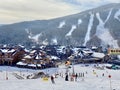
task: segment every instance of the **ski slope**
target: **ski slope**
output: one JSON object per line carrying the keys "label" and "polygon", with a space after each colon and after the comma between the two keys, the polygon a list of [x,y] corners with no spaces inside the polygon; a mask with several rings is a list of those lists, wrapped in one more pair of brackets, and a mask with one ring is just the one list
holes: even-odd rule
{"label": "ski slope", "polygon": [[[21,69],[20,68],[10,67],[0,66],[0,90],[120,90],[120,70],[110,70],[103,67],[106,65],[97,65],[96,64],[97,68],[93,67],[96,66],[93,64],[89,65],[89,64],[84,65],[80,64],[82,65],[75,65],[74,68],[75,73],[83,73],[85,74],[84,77],[78,77],[77,81],[70,81],[70,77],[69,76],[69,81],[65,81],[65,76],[66,68],[63,64],[63,66],[59,66],[59,68],[55,68],[40,70]],[[52,75],[56,73],[60,74],[55,78],[55,84],[52,84],[50,79],[47,80],[49,81],[43,81],[43,79],[42,78],[36,79],[26,79],[25,76],[30,75],[28,74],[33,74],[40,71],[42,71],[51,75]],[[12,73],[17,73],[19,75],[23,76],[24,73],[24,78],[25,79],[18,80],[20,79],[16,79]],[[67,72],[72,73],[73,70],[72,65]],[[110,75],[111,75],[111,88],[113,89],[110,89],[110,78],[107,77]],[[5,79],[6,74],[6,72],[8,76],[8,80]],[[104,76],[101,75],[104,73]]]}

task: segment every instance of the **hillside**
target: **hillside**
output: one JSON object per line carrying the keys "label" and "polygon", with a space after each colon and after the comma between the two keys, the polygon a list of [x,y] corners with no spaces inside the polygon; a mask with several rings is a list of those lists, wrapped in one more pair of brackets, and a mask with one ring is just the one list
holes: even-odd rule
{"label": "hillside", "polygon": [[93,45],[100,46],[100,45],[105,46],[110,45],[111,47],[118,48],[120,45],[120,3],[116,4],[117,3],[113,3],[89,10],[76,14],[58,18],[47,20],[43,20],[27,21],[6,25],[0,26],[0,43],[3,44],[19,44],[17,43],[28,45],[28,46],[34,43],[37,44],[53,44],[72,45],[85,45],[89,46]]}

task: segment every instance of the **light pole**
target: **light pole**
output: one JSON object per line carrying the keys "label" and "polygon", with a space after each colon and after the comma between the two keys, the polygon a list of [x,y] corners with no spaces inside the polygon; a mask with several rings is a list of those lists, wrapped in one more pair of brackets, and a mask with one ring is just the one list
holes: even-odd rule
{"label": "light pole", "polygon": [[[74,66],[74,62],[72,62],[72,74],[75,75]],[[72,59],[72,61],[73,61],[73,60]]]}
{"label": "light pole", "polygon": [[73,54],[70,58],[70,60],[72,64],[72,75],[75,75],[74,64],[75,64],[75,60]]}
{"label": "light pole", "polygon": [[109,77],[110,83],[110,90],[112,90],[111,79],[111,75],[107,76]]}
{"label": "light pole", "polygon": [[6,80],[8,80],[8,76],[7,67],[6,70]]}

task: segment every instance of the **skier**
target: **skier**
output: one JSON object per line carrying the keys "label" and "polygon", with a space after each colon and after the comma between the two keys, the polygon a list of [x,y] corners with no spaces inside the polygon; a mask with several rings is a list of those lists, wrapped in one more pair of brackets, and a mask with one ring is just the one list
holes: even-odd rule
{"label": "skier", "polygon": [[73,81],[74,81],[73,75],[70,75],[70,80]]}
{"label": "skier", "polygon": [[51,82],[54,84],[55,83],[54,78],[55,77],[51,76]]}
{"label": "skier", "polygon": [[65,81],[68,81],[68,74],[66,74]]}
{"label": "skier", "polygon": [[83,78],[84,76],[84,71],[83,73]]}
{"label": "skier", "polygon": [[102,75],[104,78],[104,73]]}
{"label": "skier", "polygon": [[75,77],[75,81],[77,81],[78,74],[76,73]]}

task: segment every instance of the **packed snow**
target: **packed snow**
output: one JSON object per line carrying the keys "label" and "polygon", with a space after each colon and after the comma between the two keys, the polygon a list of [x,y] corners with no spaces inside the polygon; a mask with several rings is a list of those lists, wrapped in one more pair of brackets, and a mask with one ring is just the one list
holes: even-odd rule
{"label": "packed snow", "polygon": [[119,19],[120,15],[120,10],[118,10],[115,14],[114,18],[118,20],[119,21],[120,21],[120,17]]}
{"label": "packed snow", "polygon": [[[114,39],[107,28],[104,27],[105,24],[109,19],[111,15],[112,10],[111,10],[108,15],[107,19],[104,21],[102,20],[99,13],[96,13],[96,16],[99,21],[99,25],[97,26],[96,35],[97,37],[98,35],[98,39],[99,37],[102,41],[102,44],[105,45],[109,45],[113,48],[119,48],[117,41],[117,40]],[[106,38],[107,37],[109,38]]]}
{"label": "packed snow", "polygon": [[[110,70],[105,68],[105,66],[109,66],[105,64],[78,64],[80,65],[69,66],[72,68],[65,69],[68,68],[64,65],[62,65],[57,68],[53,68],[41,70],[40,70],[22,69],[14,67],[4,66],[0,66],[0,90],[49,90],[47,89],[52,90],[120,90],[120,71],[118,70]],[[46,73],[52,75],[56,76],[54,80],[55,80],[55,84],[52,84],[52,83],[49,77],[48,80],[43,80],[43,78],[33,79],[27,79],[28,74],[29,75],[32,77],[33,77],[35,73],[40,72],[42,72],[41,71]],[[68,77],[68,81],[65,81],[65,73],[68,69],[69,75],[71,75],[73,72],[73,68],[74,70],[74,72],[78,74],[78,77],[76,81],[75,82],[74,77],[72,82],[70,76]],[[111,78],[109,78],[109,75],[111,75]],[[6,76],[8,77],[7,79],[6,81]],[[81,75],[84,73],[84,76]]]}
{"label": "packed snow", "polygon": [[83,45],[86,46],[86,44],[90,39],[90,34],[93,24],[94,18],[94,14],[90,13],[90,18],[88,27],[87,32],[85,37],[85,41]]}

